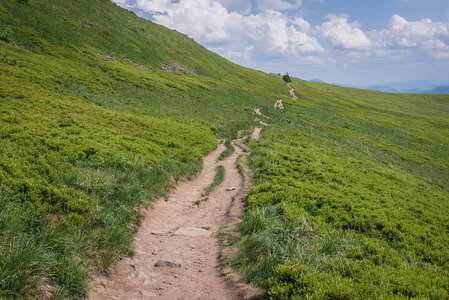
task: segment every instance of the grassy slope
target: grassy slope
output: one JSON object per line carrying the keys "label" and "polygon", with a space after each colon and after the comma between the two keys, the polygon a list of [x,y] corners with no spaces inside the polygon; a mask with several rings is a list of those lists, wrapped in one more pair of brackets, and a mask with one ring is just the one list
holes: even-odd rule
{"label": "grassy slope", "polygon": [[[278,78],[237,66],[208,51],[183,35],[139,18],[109,1],[1,1],[0,6],[0,101],[0,296],[13,299],[31,296],[41,297],[47,291],[55,298],[85,295],[90,269],[108,267],[118,258],[132,253],[131,244],[132,234],[139,222],[139,208],[166,191],[172,181],[195,173],[202,167],[201,155],[214,149],[217,144],[215,137],[232,137],[239,128],[247,128],[253,124],[251,108],[285,94],[286,89]],[[188,73],[171,74],[160,70],[161,64],[171,62],[183,64],[203,75],[198,76]],[[147,67],[150,71],[134,66],[126,58]],[[98,50],[116,59],[105,58]]]}
{"label": "grassy slope", "polygon": [[274,124],[265,129],[262,141],[252,144],[255,149],[251,157],[256,179],[249,197],[249,214],[241,225],[242,237],[236,242],[241,249],[231,262],[245,273],[248,278],[266,287],[273,299],[285,299],[309,297],[321,299],[414,298],[446,299],[449,294],[449,229],[449,163],[449,134],[448,95],[407,95],[379,93],[295,80],[292,84],[299,97],[299,101],[287,101],[285,112],[266,108],[263,113],[271,117]]}
{"label": "grassy slope", "polygon": [[[449,289],[447,280],[448,190],[448,143],[447,95],[393,95],[296,81],[292,83],[300,99],[294,102],[287,100],[288,90],[280,78],[240,67],[206,50],[184,35],[144,20],[108,1],[95,0],[13,1],[0,0],[0,39],[12,45],[0,42],[0,136],[0,297],[20,298],[50,290],[54,298],[85,295],[88,272],[94,267],[107,267],[118,257],[129,255],[132,233],[139,221],[138,208],[166,190],[171,180],[196,173],[201,165],[201,155],[216,147],[215,137],[232,138],[238,129],[246,129],[253,125],[252,107],[261,107],[274,124],[264,130],[263,140],[252,145],[256,150],[251,157],[257,180],[249,198],[249,214],[242,226],[241,251],[233,263],[247,272],[248,278],[265,285],[273,297],[288,298],[294,295],[349,297],[446,297]],[[173,74],[159,70],[168,61],[182,63],[202,76],[185,73]],[[272,108],[275,99],[283,99],[287,109],[280,111]],[[146,66],[150,71],[134,66],[127,59]],[[113,56],[116,61],[100,56],[97,51]]]}
{"label": "grassy slope", "polygon": [[[109,1],[68,1],[58,0],[51,4],[44,1],[31,1],[27,4],[16,1],[6,1],[3,5],[11,14],[3,13],[2,19],[9,23],[1,36],[13,43],[18,40],[20,44],[40,54],[50,54],[57,62],[64,58],[66,63],[42,63],[52,76],[48,81],[60,80],[60,84],[78,96],[85,96],[87,100],[100,106],[117,110],[131,110],[147,113],[186,117],[186,106],[190,117],[206,119],[220,125],[219,130],[226,130],[225,135],[251,120],[247,105],[252,102],[267,101],[285,89],[279,85],[280,81],[273,82],[272,76],[240,67],[208,51],[186,36],[139,18],[127,11],[119,8]],[[159,71],[161,64],[169,61],[181,63],[203,75],[197,76],[184,74],[180,75]],[[136,67],[123,59],[128,59],[146,66],[155,72],[149,72]],[[97,49],[119,60],[114,62],[97,55]],[[87,55],[82,55],[78,50],[84,51]],[[120,97],[110,97],[117,93]],[[148,98],[154,98],[150,104]],[[255,96],[253,91],[260,91]],[[219,114],[215,108],[220,108]]]}

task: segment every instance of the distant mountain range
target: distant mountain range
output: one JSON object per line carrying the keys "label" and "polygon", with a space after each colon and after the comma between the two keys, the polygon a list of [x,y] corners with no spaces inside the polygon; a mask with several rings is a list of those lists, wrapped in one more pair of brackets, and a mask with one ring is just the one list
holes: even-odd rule
{"label": "distant mountain range", "polygon": [[318,79],[312,79],[308,81],[312,82],[325,83],[327,83],[325,81]]}
{"label": "distant mountain range", "polygon": [[430,89],[424,89],[426,90],[414,88],[412,89],[399,90],[390,86],[386,85],[375,85],[364,89],[384,92],[397,93],[412,93],[433,94],[449,94],[449,85],[437,86]]}
{"label": "distant mountain range", "polygon": [[427,93],[440,94],[449,94],[449,86],[441,86],[434,88],[431,90],[427,91]]}
{"label": "distant mountain range", "polygon": [[[378,84],[371,86],[356,86],[344,84],[332,83],[340,86],[365,89],[383,92],[396,93],[412,93],[435,94],[449,94],[449,81],[423,80],[416,80],[414,81],[409,81],[397,82]],[[325,81],[318,79],[313,79],[309,82],[316,82],[325,83]]]}

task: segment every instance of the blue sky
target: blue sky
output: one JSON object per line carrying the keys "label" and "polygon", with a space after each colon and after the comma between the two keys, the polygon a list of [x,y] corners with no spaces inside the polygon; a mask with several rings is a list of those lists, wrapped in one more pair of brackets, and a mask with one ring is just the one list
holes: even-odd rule
{"label": "blue sky", "polygon": [[307,80],[317,78],[328,82],[367,86],[381,83],[414,80],[437,80],[449,82],[449,0],[249,0],[112,0],[117,4],[133,11],[138,15],[188,35],[209,49],[241,65],[267,72],[286,73]]}

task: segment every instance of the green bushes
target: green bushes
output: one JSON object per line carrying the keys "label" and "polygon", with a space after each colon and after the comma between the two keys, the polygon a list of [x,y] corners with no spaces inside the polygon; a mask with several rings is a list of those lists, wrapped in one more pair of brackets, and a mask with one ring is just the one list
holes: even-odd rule
{"label": "green bushes", "polygon": [[[443,299],[447,297],[448,280],[443,276],[429,276],[429,272],[408,264],[394,253],[380,245],[374,240],[363,241],[363,246],[356,247],[348,251],[346,257],[333,259],[318,270],[298,260],[293,260],[277,267],[269,282],[268,295],[273,299],[301,299],[309,297],[313,299],[403,299],[413,298]],[[381,253],[383,260],[370,260],[357,255],[366,251]]]}
{"label": "green bushes", "polygon": [[271,299],[348,299],[363,299],[351,285],[351,280],[336,278],[329,274],[324,274],[317,272],[298,263],[290,263],[284,266],[279,266],[276,270],[274,277],[270,282],[272,287],[269,289],[268,294]]}
{"label": "green bushes", "polygon": [[17,60],[12,57],[8,52],[3,49],[0,49],[0,62],[13,66],[17,65]]}

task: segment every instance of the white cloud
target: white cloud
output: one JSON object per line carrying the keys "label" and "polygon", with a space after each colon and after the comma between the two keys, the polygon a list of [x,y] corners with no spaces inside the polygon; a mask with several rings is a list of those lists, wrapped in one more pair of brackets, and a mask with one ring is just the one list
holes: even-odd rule
{"label": "white cloud", "polygon": [[[291,71],[292,75],[308,77],[312,76],[320,78],[317,71],[321,70],[325,81],[327,76],[338,77],[332,81],[342,81],[340,74],[344,69],[347,77],[354,76],[371,80],[386,70],[391,73],[397,70],[408,76],[419,64],[421,69],[432,70],[431,65],[440,67],[449,64],[449,22],[437,22],[427,19],[411,22],[398,15],[391,16],[386,28],[364,32],[359,22],[349,22],[349,16],[329,14],[320,26],[312,26],[307,18],[309,10],[301,8],[303,1],[293,0],[111,0],[119,5],[133,10],[139,15],[148,17],[153,21],[186,34],[211,50],[235,62],[246,66],[271,72],[280,72]],[[356,75],[358,69],[371,70],[362,76]]]}
{"label": "white cloud", "polygon": [[410,22],[398,15],[395,15],[390,18],[388,28],[380,31],[374,31],[369,33],[376,47],[376,48],[397,49],[408,49],[416,51],[422,51],[436,58],[444,58],[449,56],[449,24],[441,22],[433,22],[429,19],[425,19],[418,21]]}
{"label": "white cloud", "polygon": [[329,42],[332,47],[337,48],[356,50],[368,50],[371,46],[371,42],[365,34],[359,27],[361,26],[357,22],[352,23],[348,23],[348,16],[344,15],[337,16],[330,14],[326,17],[330,19],[329,21],[322,24],[322,26],[318,26],[316,29],[322,37],[324,39]]}
{"label": "white cloud", "polygon": [[173,28],[203,42],[219,42],[230,41],[232,33],[242,29],[239,25],[242,17],[239,13],[230,13],[219,2],[207,0],[194,0],[174,2],[170,0],[160,0],[156,1],[148,0],[136,0],[136,7],[152,14],[155,21],[170,28]]}
{"label": "white cloud", "polygon": [[[310,28],[310,23],[300,18],[291,23],[288,15],[272,9],[262,11],[257,14],[243,15],[231,10],[232,6],[235,10],[244,9],[246,5],[238,6],[239,2],[232,0],[182,0],[175,2],[171,0],[136,0],[135,7],[151,14],[154,21],[168,27],[173,28],[188,35],[208,47],[230,59],[234,58],[237,62],[250,57],[257,58],[297,56],[323,53],[325,50],[315,37],[309,36],[307,32]],[[276,7],[285,9],[301,5],[300,0],[293,3],[276,0]],[[257,5],[261,6],[268,5],[271,1],[258,1]],[[251,4],[249,2],[241,1],[241,3]]]}
{"label": "white cloud", "polygon": [[222,47],[210,48],[210,50],[216,53],[220,53],[224,56],[233,61],[238,61],[245,62],[247,63],[251,61],[251,56],[253,52],[254,48],[254,46],[249,46],[243,49],[238,49],[238,51]]}
{"label": "white cloud", "polygon": [[311,27],[310,23],[302,18],[299,18],[294,20],[293,19],[292,23],[298,25],[300,28],[302,32],[309,32],[309,31]]}
{"label": "white cloud", "polygon": [[320,45],[315,37],[311,37],[306,33],[298,30],[292,25],[288,25],[289,20],[286,15],[284,15],[276,11],[270,10],[252,17],[247,20],[251,23],[250,29],[253,40],[259,40],[261,43],[259,47],[264,49],[262,52],[268,55],[285,55],[316,54],[324,52],[324,48]]}

